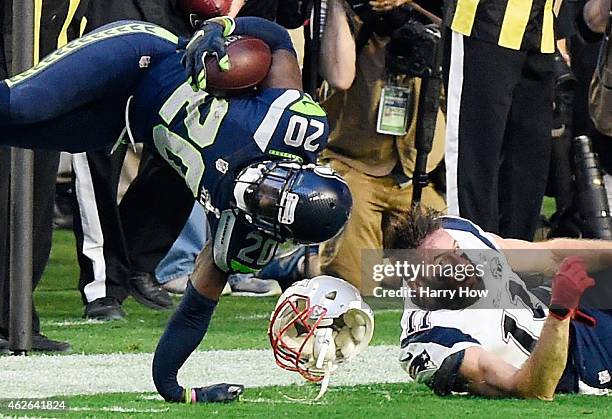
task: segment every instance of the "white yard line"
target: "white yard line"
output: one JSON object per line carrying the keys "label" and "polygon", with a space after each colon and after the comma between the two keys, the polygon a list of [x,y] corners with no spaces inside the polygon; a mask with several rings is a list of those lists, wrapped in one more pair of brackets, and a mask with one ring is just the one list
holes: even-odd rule
{"label": "white yard line", "polygon": [[[124,392],[155,392],[151,376],[152,354],[111,354],[104,355],[33,356],[29,357],[0,357],[0,398],[47,397],[51,396]],[[297,384],[303,382],[299,375],[282,370],[275,364],[270,350],[226,350],[197,352],[189,360],[179,375],[180,383],[190,386],[201,386],[221,382],[240,383],[250,387]],[[349,385],[408,381],[408,376],[398,365],[398,346],[374,346],[369,348],[355,360],[342,366],[332,378],[331,385]]]}
{"label": "white yard line", "polygon": [[264,313],[256,313],[254,314],[238,314],[234,316],[234,319],[241,320],[269,320],[270,318],[270,314]]}
{"label": "white yard line", "polygon": [[[66,327],[92,325],[107,325],[108,322],[98,320],[86,319],[80,320],[52,321],[43,321],[43,325],[45,326]],[[267,313],[257,313],[253,314],[238,314],[234,316],[235,319],[240,320],[269,320],[271,314]],[[403,313],[403,309],[378,309],[374,311],[376,314],[385,313],[396,313],[400,314]]]}
{"label": "white yard line", "polygon": [[374,310],[375,314],[386,313],[397,313],[399,314],[404,312],[404,310],[402,309],[396,308],[398,309],[393,308],[389,308],[387,309],[380,309]]}
{"label": "white yard line", "polygon": [[112,406],[108,407],[96,408],[81,407],[77,407],[67,408],[67,410],[72,411],[95,412],[102,412],[125,413],[162,413],[166,412],[170,410],[170,408],[158,409],[140,409],[126,408],[119,406]]}
{"label": "white yard line", "polygon": [[44,326],[67,327],[73,326],[96,325],[108,325],[107,321],[96,320],[92,319],[84,319],[82,320],[73,320],[59,321],[61,322],[55,321],[44,321],[42,322]]}

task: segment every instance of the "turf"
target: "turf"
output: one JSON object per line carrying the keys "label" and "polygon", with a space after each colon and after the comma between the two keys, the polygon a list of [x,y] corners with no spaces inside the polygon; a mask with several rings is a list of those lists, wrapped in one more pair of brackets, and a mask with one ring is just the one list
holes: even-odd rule
{"label": "turf", "polygon": [[[247,389],[239,402],[227,404],[199,405],[195,406],[168,404],[149,394],[114,394],[60,398],[53,400],[64,400],[65,411],[29,411],[28,416],[81,418],[86,417],[120,417],[142,418],[163,416],[184,418],[195,417],[267,418],[274,417],[337,418],[454,418],[459,417],[482,418],[502,417],[506,418],[523,417],[532,419],[556,417],[571,418],[585,417],[600,418],[611,417],[610,399],[584,396],[560,396],[553,402],[514,400],[484,400],[480,398],[456,396],[442,398],[434,396],[425,386],[410,384],[382,384],[350,387],[332,387],[320,402],[312,402],[317,390],[310,386],[272,387],[252,389]],[[0,414],[26,414],[6,409],[7,402],[3,402],[0,408]]]}
{"label": "turf", "polygon": [[[42,332],[52,338],[68,341],[72,344],[74,353],[94,354],[115,353],[149,353],[154,351],[157,342],[172,311],[154,311],[139,304],[130,298],[123,304],[127,315],[126,319],[109,323],[87,323],[82,319],[83,305],[77,289],[78,281],[78,270],[75,258],[74,240],[72,234],[66,231],[56,231],[51,259],[42,281],[35,294],[36,305],[42,320]],[[262,349],[270,347],[266,333],[269,316],[273,309],[276,301],[275,297],[261,298],[233,297],[229,296],[222,298],[214,317],[210,330],[200,348],[201,350],[216,349]],[[400,304],[375,300],[370,300],[377,313],[377,326],[373,344],[397,344],[399,334]],[[240,338],[235,338],[238,331]]]}
{"label": "turf", "polygon": [[[140,305],[130,298],[123,304],[128,317],[124,320],[107,323],[85,323],[82,318],[83,305],[77,289],[79,272],[75,256],[75,245],[72,233],[60,230],[55,232],[51,258],[42,281],[35,294],[35,301],[42,320],[43,332],[53,338],[72,342],[73,352],[88,354],[153,352],[158,339],[171,313],[167,311],[154,311]],[[200,350],[215,349],[261,349],[269,347],[266,332],[268,316],[274,308],[275,298],[248,298],[231,296],[222,298],[214,317],[212,326],[201,346]],[[400,303],[378,299],[367,299],[376,313],[376,329],[372,344],[397,344],[399,335]],[[554,211],[554,200],[546,198],[541,212],[549,217]],[[240,339],[236,339],[237,330],[240,334]]]}
{"label": "turf", "polygon": [[543,201],[541,212],[542,214],[548,218],[549,218],[553,215],[556,210],[556,204],[554,199],[550,197],[545,197]]}
{"label": "turf", "polygon": [[[560,395],[552,402],[513,400],[488,400],[473,397],[455,396],[442,398],[434,395],[425,386],[414,384],[380,384],[349,387],[331,387],[321,402],[312,401],[318,389],[311,385],[280,387],[250,388],[246,390],[240,401],[231,404],[190,406],[165,403],[153,394],[128,393],[57,397],[52,400],[63,400],[66,409],[57,411],[41,410],[22,411],[10,410],[0,394],[0,416],[89,418],[122,417],[139,418],[164,416],[173,418],[204,417],[240,417],[267,418],[271,417],[356,418],[441,418],[472,417],[476,418],[509,417],[547,418],[552,417],[575,418],[579,417],[612,418],[612,400],[608,397],[596,397]],[[78,275],[74,254],[74,241],[70,232],[58,231],[55,235],[51,261],[35,297],[43,323],[43,331],[51,337],[71,341],[75,352],[90,354],[125,352],[152,352],[170,312],[151,311],[130,299],[125,304],[128,319],[109,323],[82,324],[81,316],[83,308],[76,288]],[[267,348],[268,344],[265,332],[268,316],[274,305],[274,298],[251,298],[227,297],[222,299],[210,331],[199,350],[225,349]],[[396,307],[377,301],[371,301],[375,308],[377,325],[373,344],[396,344],[399,332],[399,313]],[[32,392],[26,396],[35,397],[35,382]]]}

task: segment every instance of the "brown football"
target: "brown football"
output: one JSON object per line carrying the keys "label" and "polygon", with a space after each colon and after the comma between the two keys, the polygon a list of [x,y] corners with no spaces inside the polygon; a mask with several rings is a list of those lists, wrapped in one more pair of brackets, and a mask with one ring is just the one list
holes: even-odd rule
{"label": "brown football", "polygon": [[267,75],[272,62],[272,55],[269,46],[263,41],[255,37],[243,36],[231,36],[226,39],[227,51],[231,65],[230,69],[225,72],[220,70],[217,63],[217,58],[213,56],[206,57],[205,61],[207,72],[207,90],[216,94],[239,94],[257,85],[263,81]]}
{"label": "brown football", "polygon": [[179,0],[178,5],[186,14],[193,13],[198,15],[201,17],[206,19],[227,14],[232,2],[231,0]]}

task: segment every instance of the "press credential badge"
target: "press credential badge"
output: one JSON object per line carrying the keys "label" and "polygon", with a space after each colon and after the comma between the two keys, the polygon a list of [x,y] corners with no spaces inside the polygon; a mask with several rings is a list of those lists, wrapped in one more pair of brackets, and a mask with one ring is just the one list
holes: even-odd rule
{"label": "press credential badge", "polygon": [[377,132],[382,134],[399,135],[403,135],[407,133],[408,111],[408,107],[410,95],[410,89],[405,87],[387,85],[382,90],[378,113]]}

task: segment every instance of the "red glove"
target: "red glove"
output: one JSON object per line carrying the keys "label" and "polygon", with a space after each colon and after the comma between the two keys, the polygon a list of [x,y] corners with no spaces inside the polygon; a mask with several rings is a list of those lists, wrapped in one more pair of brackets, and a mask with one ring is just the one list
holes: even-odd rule
{"label": "red glove", "polygon": [[564,259],[552,283],[552,295],[550,307],[550,314],[559,320],[563,320],[571,316],[572,319],[579,321],[591,326],[595,326],[595,319],[578,310],[578,305],[581,297],[586,289],[595,285],[595,281],[587,274],[582,259],[578,257],[569,257]]}

